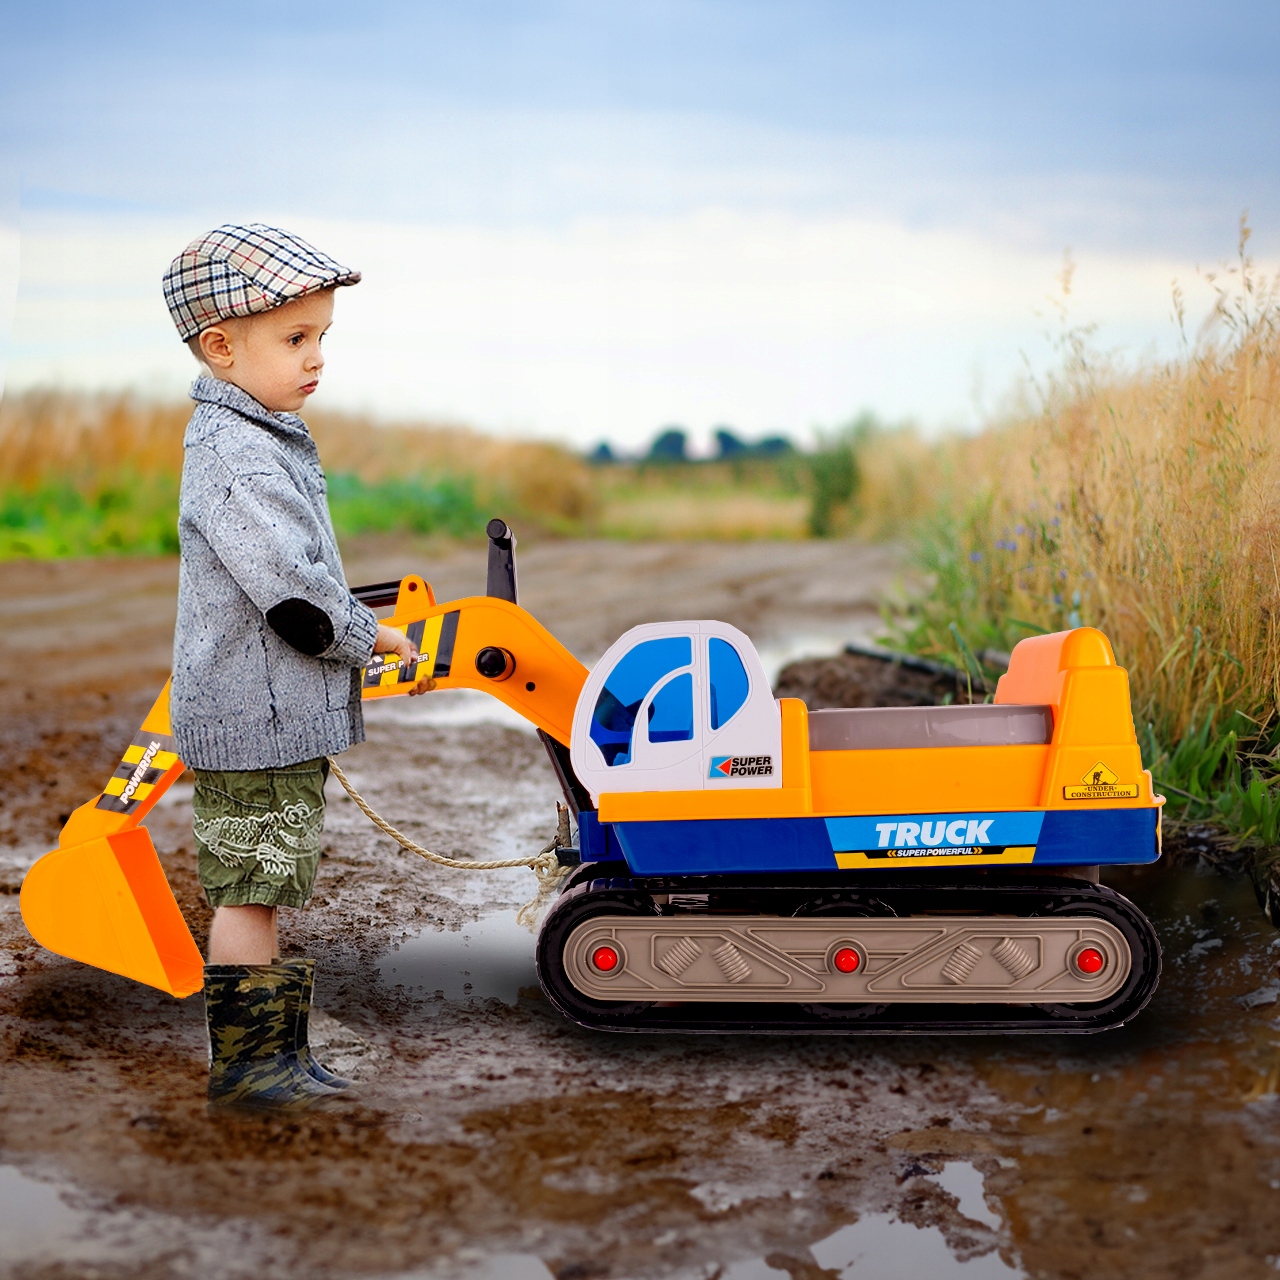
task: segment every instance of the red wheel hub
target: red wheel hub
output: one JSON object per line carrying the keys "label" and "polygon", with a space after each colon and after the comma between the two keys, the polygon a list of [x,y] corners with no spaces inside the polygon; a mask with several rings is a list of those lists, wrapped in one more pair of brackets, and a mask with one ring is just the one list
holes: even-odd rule
{"label": "red wheel hub", "polygon": [[1105,967],[1105,958],[1101,951],[1093,947],[1085,947],[1077,953],[1074,963],[1076,968],[1083,974],[1090,976],[1098,974]]}
{"label": "red wheel hub", "polygon": [[832,962],[835,969],[842,973],[848,974],[856,971],[861,963],[859,953],[853,947],[842,947],[835,952],[832,958]]}
{"label": "red wheel hub", "polygon": [[612,946],[602,945],[595,948],[591,957],[592,965],[601,972],[612,972],[619,966],[620,960],[619,953]]}

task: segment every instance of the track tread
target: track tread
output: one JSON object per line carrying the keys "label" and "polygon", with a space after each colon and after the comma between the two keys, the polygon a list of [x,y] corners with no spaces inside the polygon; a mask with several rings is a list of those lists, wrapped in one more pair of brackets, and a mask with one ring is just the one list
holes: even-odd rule
{"label": "track tread", "polygon": [[[1149,921],[1135,905],[1107,886],[1061,878],[927,880],[825,883],[817,879],[780,882],[764,876],[729,880],[713,877],[590,877],[584,874],[559,899],[541,927],[537,948],[538,977],[549,999],[570,1019],[594,1029],[631,1033],[885,1035],[1086,1034],[1117,1028],[1136,1016],[1149,1002],[1158,984],[1161,966],[1159,942]],[[855,1006],[858,1012],[847,1018],[832,1017],[833,1008],[785,1004],[614,1004],[586,998],[569,983],[559,955],[572,930],[586,919],[621,909],[628,912],[660,911],[651,896],[656,893],[710,894],[709,909],[775,915],[802,914],[807,904],[874,900],[879,913],[907,916],[936,907],[1023,916],[1080,914],[1100,916],[1123,931],[1135,960],[1130,978],[1115,996],[1094,1005],[924,1005]]]}

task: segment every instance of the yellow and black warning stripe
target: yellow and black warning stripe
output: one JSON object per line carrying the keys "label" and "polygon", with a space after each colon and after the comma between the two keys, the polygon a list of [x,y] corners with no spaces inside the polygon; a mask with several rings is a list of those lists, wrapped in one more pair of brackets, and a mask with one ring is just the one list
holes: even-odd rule
{"label": "yellow and black warning stripe", "polygon": [[407,625],[403,630],[419,651],[419,660],[411,665],[406,665],[394,654],[380,655],[363,671],[362,688],[366,689],[416,683],[422,678],[447,676],[450,670],[460,611],[452,611],[428,620],[418,620]]}
{"label": "yellow and black warning stripe", "polygon": [[453,653],[456,640],[460,611],[454,610],[443,615],[441,630],[437,644],[436,658],[432,672],[433,678],[444,678],[450,675]]}
{"label": "yellow and black warning stripe", "polygon": [[170,734],[152,733],[143,730],[138,733],[124,753],[120,764],[111,777],[97,803],[96,808],[126,814],[131,813],[136,806],[148,798],[158,781],[178,760],[175,739]]}
{"label": "yellow and black warning stripe", "polygon": [[424,619],[409,624],[405,634],[419,652],[419,662],[415,664],[415,668],[412,672],[408,666],[402,666],[399,677],[399,683],[412,683],[416,678],[416,668],[426,660],[426,655],[422,654],[424,633],[426,624]]}

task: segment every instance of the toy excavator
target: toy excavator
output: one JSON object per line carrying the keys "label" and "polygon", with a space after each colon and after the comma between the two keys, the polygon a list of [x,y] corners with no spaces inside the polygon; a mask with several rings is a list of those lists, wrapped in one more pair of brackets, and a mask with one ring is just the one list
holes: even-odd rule
{"label": "toy excavator", "polygon": [[[801,700],[774,698],[752,641],[735,627],[711,620],[638,625],[618,639],[590,673],[516,601],[515,538],[501,519],[489,524],[488,594],[440,604],[420,576],[354,590],[371,607],[395,605],[389,624],[404,629],[420,649],[416,664],[376,658],[364,674],[365,698],[394,696],[430,675],[438,688],[484,689],[535,724],[576,822],[578,845],[561,857],[575,867],[540,929],[536,952],[539,982],[560,1011],[585,1026],[616,1031],[887,1033],[1093,1032],[1121,1025],[1144,1008],[1158,983],[1161,951],[1150,923],[1130,901],[1097,881],[1099,864],[1149,864],[1160,856],[1160,805],[1134,736],[1127,679],[1103,633],[1087,627],[1021,641],[990,705],[808,711]],[[140,820],[183,769],[169,734],[167,685],[103,793],[71,814],[56,849],[33,865],[22,887],[21,910],[34,938],[56,952],[184,996],[201,989],[202,963]]]}

